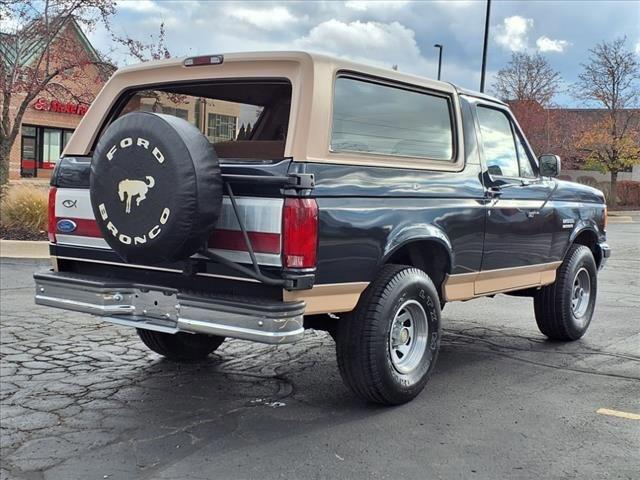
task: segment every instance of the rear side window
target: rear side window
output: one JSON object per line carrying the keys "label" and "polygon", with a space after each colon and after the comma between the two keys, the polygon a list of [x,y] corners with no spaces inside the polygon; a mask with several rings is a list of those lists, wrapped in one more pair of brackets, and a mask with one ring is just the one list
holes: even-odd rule
{"label": "rear side window", "polygon": [[447,97],[399,88],[346,77],[337,77],[335,85],[331,146],[333,152],[353,152],[421,158],[442,161],[453,161],[453,134],[450,102]]}
{"label": "rear side window", "polygon": [[211,82],[204,84],[174,85],[161,88],[137,91],[132,94],[118,116],[134,111],[146,111],[167,114],[181,118],[195,126],[213,145],[219,158],[264,159],[276,159],[283,158],[288,129],[291,100],[291,86],[287,81],[272,80],[245,82]]}

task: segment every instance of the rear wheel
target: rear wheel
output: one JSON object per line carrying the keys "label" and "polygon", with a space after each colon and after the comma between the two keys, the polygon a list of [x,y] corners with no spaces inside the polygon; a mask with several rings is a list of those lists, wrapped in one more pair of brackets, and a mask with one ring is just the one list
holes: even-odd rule
{"label": "rear wheel", "polygon": [[367,401],[390,405],[400,404],[410,401],[422,391],[433,370],[438,352],[441,332],[440,307],[437,291],[429,277],[422,271],[411,267],[396,265],[389,265],[384,267],[376,280],[367,288],[354,311],[339,320],[336,341],[338,364],[343,379],[355,394]]}
{"label": "rear wheel", "polygon": [[198,334],[192,334],[180,332],[175,334],[166,333],[142,329],[136,329],[140,338],[147,347],[153,351],[173,361],[194,361],[203,359],[218,348],[224,341],[226,337],[213,336]]}
{"label": "rear wheel", "polygon": [[591,321],[595,306],[597,287],[597,267],[591,251],[588,247],[581,245],[573,245],[569,250],[562,265],[558,268],[556,282],[541,289],[534,298],[534,305],[536,321],[541,332],[552,340],[571,341],[579,339],[586,333]]}

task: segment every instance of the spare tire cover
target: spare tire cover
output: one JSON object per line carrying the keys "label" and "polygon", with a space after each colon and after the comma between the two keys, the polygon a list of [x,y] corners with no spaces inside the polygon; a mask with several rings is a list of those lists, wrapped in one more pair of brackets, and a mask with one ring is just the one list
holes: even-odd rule
{"label": "spare tire cover", "polygon": [[173,116],[148,112],[131,112],[117,119],[109,126],[99,140],[92,159],[90,178],[90,192],[92,207],[98,224],[106,241],[125,262],[155,264],[185,259],[204,246],[221,210],[222,198],[222,181],[218,160],[213,147],[197,128],[186,121]]}

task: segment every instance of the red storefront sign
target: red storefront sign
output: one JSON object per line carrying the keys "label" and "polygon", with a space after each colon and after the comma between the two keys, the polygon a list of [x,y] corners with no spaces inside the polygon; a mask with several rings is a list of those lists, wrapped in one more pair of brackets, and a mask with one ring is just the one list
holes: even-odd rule
{"label": "red storefront sign", "polygon": [[85,114],[88,109],[86,105],[63,102],[54,99],[50,101],[43,98],[39,98],[34,102],[33,107],[36,110],[79,115],[81,116]]}

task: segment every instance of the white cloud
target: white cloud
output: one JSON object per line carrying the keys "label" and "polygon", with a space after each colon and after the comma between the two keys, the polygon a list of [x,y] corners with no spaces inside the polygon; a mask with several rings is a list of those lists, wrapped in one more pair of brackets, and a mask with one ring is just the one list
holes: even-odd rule
{"label": "white cloud", "polygon": [[24,24],[17,15],[13,15],[9,12],[5,15],[0,17],[0,31],[4,33],[14,33],[19,30]]}
{"label": "white cloud", "polygon": [[308,35],[299,39],[295,43],[297,48],[344,56],[357,60],[365,60],[383,64],[389,67],[393,64],[407,65],[408,62],[413,62],[421,58],[420,51],[416,42],[414,31],[397,22],[388,23],[352,21],[347,23],[332,18],[312,28]]}
{"label": "white cloud", "polygon": [[124,10],[128,10],[138,12],[143,12],[147,13],[152,12],[159,12],[167,10],[157,3],[152,0],[122,0],[117,2],[117,8]]}
{"label": "white cloud", "polygon": [[536,41],[536,46],[540,52],[557,52],[562,53],[569,46],[569,42],[562,40],[555,40],[550,38],[546,36],[540,36]]}
{"label": "white cloud", "polygon": [[528,31],[532,28],[534,23],[533,19],[521,17],[516,15],[504,19],[502,24],[495,27],[496,34],[495,39],[498,44],[507,49],[513,51],[523,51],[527,49],[528,45]]}
{"label": "white cloud", "polygon": [[439,4],[441,7],[454,9],[467,8],[472,5],[477,4],[477,0],[458,0],[454,1],[448,0],[435,0],[435,3]]}
{"label": "white cloud", "polygon": [[[496,42],[504,48],[513,52],[520,52],[532,50],[529,45],[529,34],[534,25],[533,19],[516,15],[503,19],[503,23],[495,27],[496,34],[495,38]],[[560,53],[564,52],[569,45],[569,41],[552,39],[543,35],[536,40],[536,47],[539,52],[556,52]]]}
{"label": "white cloud", "polygon": [[635,45],[635,53],[638,55],[640,55],[640,41],[638,41]]}
{"label": "white cloud", "polygon": [[285,7],[276,6],[272,8],[234,8],[228,12],[229,16],[245,22],[262,30],[271,31],[281,29],[296,23],[302,19],[295,16]]}
{"label": "white cloud", "polygon": [[376,1],[358,0],[350,0],[345,3],[345,7],[352,10],[357,11],[365,11],[375,9],[399,9],[410,3],[406,0],[385,1],[383,0]]}

